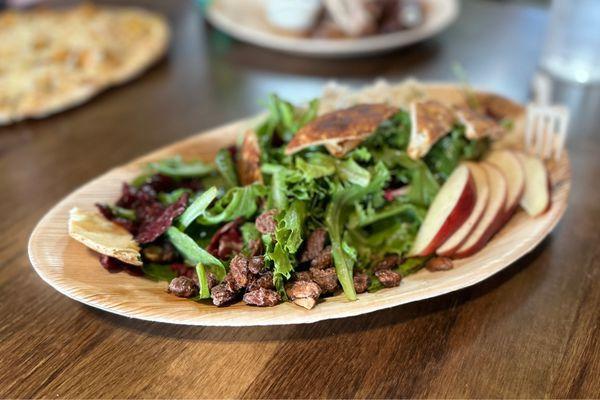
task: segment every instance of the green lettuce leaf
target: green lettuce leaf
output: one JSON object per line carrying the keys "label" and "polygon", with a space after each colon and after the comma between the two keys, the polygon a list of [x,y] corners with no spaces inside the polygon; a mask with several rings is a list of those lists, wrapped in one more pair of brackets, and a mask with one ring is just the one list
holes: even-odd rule
{"label": "green lettuce leaf", "polygon": [[186,264],[195,266],[201,263],[220,281],[226,276],[226,269],[222,262],[200,246],[189,236],[174,227],[170,227],[166,233],[168,239],[179,252],[185,260]]}
{"label": "green lettuce leaf", "polygon": [[222,177],[225,183],[227,188],[235,187],[239,185],[236,169],[231,154],[228,149],[224,148],[217,152],[215,159],[215,163],[217,170]]}
{"label": "green lettuce leaf", "polygon": [[209,174],[214,171],[215,168],[200,161],[190,161],[186,162],[181,159],[182,158],[178,156],[173,158],[163,160],[149,164],[149,168],[152,172],[161,174],[176,178],[188,178],[201,177]]}
{"label": "green lettuce leaf", "polygon": [[178,218],[178,226],[182,231],[186,229],[191,223],[204,213],[209,206],[218,195],[218,189],[213,186],[204,192],[193,201]]}
{"label": "green lettuce leaf", "polygon": [[240,217],[249,218],[253,216],[257,211],[259,198],[265,194],[265,190],[264,185],[256,184],[240,187],[235,187],[228,190],[223,197],[218,200],[212,207],[204,211],[197,219],[198,223],[206,225],[212,225],[230,221]]}

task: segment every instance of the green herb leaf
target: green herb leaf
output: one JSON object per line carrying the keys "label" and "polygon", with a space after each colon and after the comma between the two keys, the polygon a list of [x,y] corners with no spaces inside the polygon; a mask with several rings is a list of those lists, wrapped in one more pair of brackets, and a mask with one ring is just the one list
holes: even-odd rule
{"label": "green herb leaf", "polygon": [[204,176],[214,171],[215,168],[200,161],[192,161],[186,162],[181,159],[182,158],[178,156],[173,158],[160,161],[149,164],[149,168],[154,172],[169,176],[175,178],[191,178]]}
{"label": "green herb leaf", "polygon": [[143,263],[142,270],[145,276],[153,280],[160,281],[164,281],[169,282],[178,275],[171,269],[170,265],[166,265],[150,263]]}
{"label": "green herb leaf", "polygon": [[176,189],[171,192],[167,193],[161,192],[158,194],[158,198],[160,202],[164,205],[169,205],[174,203],[185,193],[191,193],[193,192],[189,189],[183,188],[178,188],[180,189]]}
{"label": "green herb leaf", "polygon": [[208,276],[205,269],[204,265],[202,263],[198,263],[195,267],[198,279],[199,287],[199,291],[197,299],[207,299],[211,297],[210,289],[208,282]]}
{"label": "green herb leaf", "polygon": [[220,281],[225,277],[226,271],[225,267],[222,262],[207,251],[199,246],[192,238],[174,227],[170,227],[166,233],[167,237],[173,245],[183,257],[188,265],[196,265],[201,263]]}
{"label": "green herb leaf", "polygon": [[191,223],[204,213],[208,207],[218,195],[218,189],[213,186],[199,196],[185,209],[184,213],[179,216],[178,221],[178,226],[182,231],[186,229]]}
{"label": "green herb leaf", "polygon": [[228,188],[234,187],[239,185],[237,175],[236,169],[230,152],[225,147],[217,152],[215,159],[215,164],[219,173],[220,173],[224,180]]}
{"label": "green herb leaf", "polygon": [[196,220],[201,224],[208,225],[212,225],[233,220],[240,217],[249,218],[255,214],[257,210],[258,199],[265,194],[265,187],[259,184],[255,184],[242,187],[236,187],[229,189],[223,197],[217,201],[214,205],[199,216]]}

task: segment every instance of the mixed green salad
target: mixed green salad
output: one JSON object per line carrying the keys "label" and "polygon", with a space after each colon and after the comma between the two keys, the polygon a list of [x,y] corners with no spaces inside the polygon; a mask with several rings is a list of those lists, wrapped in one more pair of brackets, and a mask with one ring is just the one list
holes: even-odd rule
{"label": "mixed green salad", "polygon": [[[420,225],[440,187],[461,161],[480,158],[489,146],[489,139],[470,140],[465,137],[465,126],[456,123],[448,134],[436,142],[424,158],[415,160],[406,154],[411,132],[411,119],[407,111],[398,109],[392,117],[381,122],[374,133],[341,157],[332,156],[323,145],[310,146],[292,155],[286,155],[285,147],[299,130],[317,118],[318,100],[300,108],[272,94],[267,103],[268,115],[253,132],[254,153],[243,148],[248,142],[220,150],[211,164],[175,158],[149,164],[142,174],[132,182],[124,184],[122,196],[115,205],[98,204],[103,215],[128,230],[140,246],[143,265],[140,270],[111,257],[103,256],[101,262],[109,270],[140,271],[149,278],[170,281],[169,290],[179,296],[224,306],[241,300],[251,305],[270,306],[289,300],[310,309],[321,297],[342,292],[350,300],[356,300],[358,293],[399,285],[401,278],[420,269],[428,259],[421,257],[407,257]],[[247,176],[260,177],[252,182],[244,182]],[[255,161],[245,159],[248,154],[254,154]]]}

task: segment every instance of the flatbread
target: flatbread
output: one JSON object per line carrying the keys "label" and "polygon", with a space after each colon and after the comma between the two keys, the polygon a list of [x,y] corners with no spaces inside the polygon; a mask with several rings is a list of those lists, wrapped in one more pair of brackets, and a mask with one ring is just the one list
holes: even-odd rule
{"label": "flatbread", "polygon": [[156,61],[165,53],[170,35],[168,25],[163,17],[145,10],[132,8],[100,7],[88,3],[73,8],[57,10],[39,9],[24,11],[7,11],[0,13],[0,94],[0,126],[29,118],[41,118],[78,105],[105,89],[132,79]]}
{"label": "flatbread", "polygon": [[499,95],[490,93],[476,93],[475,97],[477,105],[480,109],[478,111],[487,115],[496,120],[509,119],[513,120],[520,116],[523,112],[523,107],[509,99]]}
{"label": "flatbread", "polygon": [[504,135],[505,131],[503,127],[495,120],[485,115],[479,113],[469,108],[457,106],[455,109],[455,113],[458,120],[461,123],[465,126],[465,136],[469,139],[480,139],[485,137],[489,137],[495,140],[499,139]]}
{"label": "flatbread", "polygon": [[263,179],[260,167],[260,148],[255,131],[249,130],[245,133],[243,141],[238,153],[236,163],[238,178],[241,184],[245,186],[257,182],[263,183]]}
{"label": "flatbread", "polygon": [[327,113],[318,117],[300,129],[288,144],[285,150],[285,154],[290,155],[311,146],[329,144],[335,144],[347,141],[362,140],[373,134],[377,127],[383,122],[398,112],[398,108],[382,104],[360,104],[348,108]]}
{"label": "flatbread", "polygon": [[410,157],[414,159],[418,159],[424,156],[436,142],[444,136],[451,130],[455,120],[453,111],[435,99],[412,102],[410,109],[411,123],[411,132],[407,152]]}
{"label": "flatbread", "polygon": [[140,248],[130,233],[120,225],[108,220],[97,211],[84,211],[74,207],[70,212],[68,224],[69,235],[87,247],[101,254],[113,257],[125,263],[138,266],[142,266]]}

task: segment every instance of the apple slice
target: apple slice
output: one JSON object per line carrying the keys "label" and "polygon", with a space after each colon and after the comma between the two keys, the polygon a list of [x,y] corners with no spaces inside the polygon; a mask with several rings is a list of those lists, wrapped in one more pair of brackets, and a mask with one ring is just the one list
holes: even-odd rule
{"label": "apple slice", "polygon": [[489,187],[487,175],[485,169],[476,163],[469,162],[465,163],[470,171],[474,179],[476,190],[476,203],[471,213],[467,219],[458,230],[445,241],[436,251],[437,255],[448,256],[453,254],[464,242],[480,220],[487,206],[489,197]]}
{"label": "apple slice", "polygon": [[525,177],[524,168],[518,156],[513,152],[509,150],[496,150],[491,152],[485,160],[493,164],[500,169],[506,179],[508,187],[507,199],[504,209],[504,216],[505,220],[508,220],[518,205],[524,191],[525,183]]}
{"label": "apple slice", "polygon": [[525,187],[524,192],[519,204],[529,215],[534,217],[542,214],[548,209],[550,204],[549,181],[547,170],[543,162],[538,158],[520,153],[516,153],[524,167],[525,175]]}
{"label": "apple slice", "polygon": [[440,189],[432,203],[420,228],[410,253],[414,256],[425,256],[431,254],[466,221],[472,211],[476,201],[476,190],[474,180],[469,169],[464,165],[459,165]]}
{"label": "apple slice", "polygon": [[485,170],[489,187],[489,197],[487,206],[481,218],[473,230],[459,248],[451,256],[458,258],[465,257],[475,253],[483,247],[497,230],[501,227],[504,220],[504,212],[508,191],[506,179],[501,171],[492,164],[482,161],[479,165]]}

